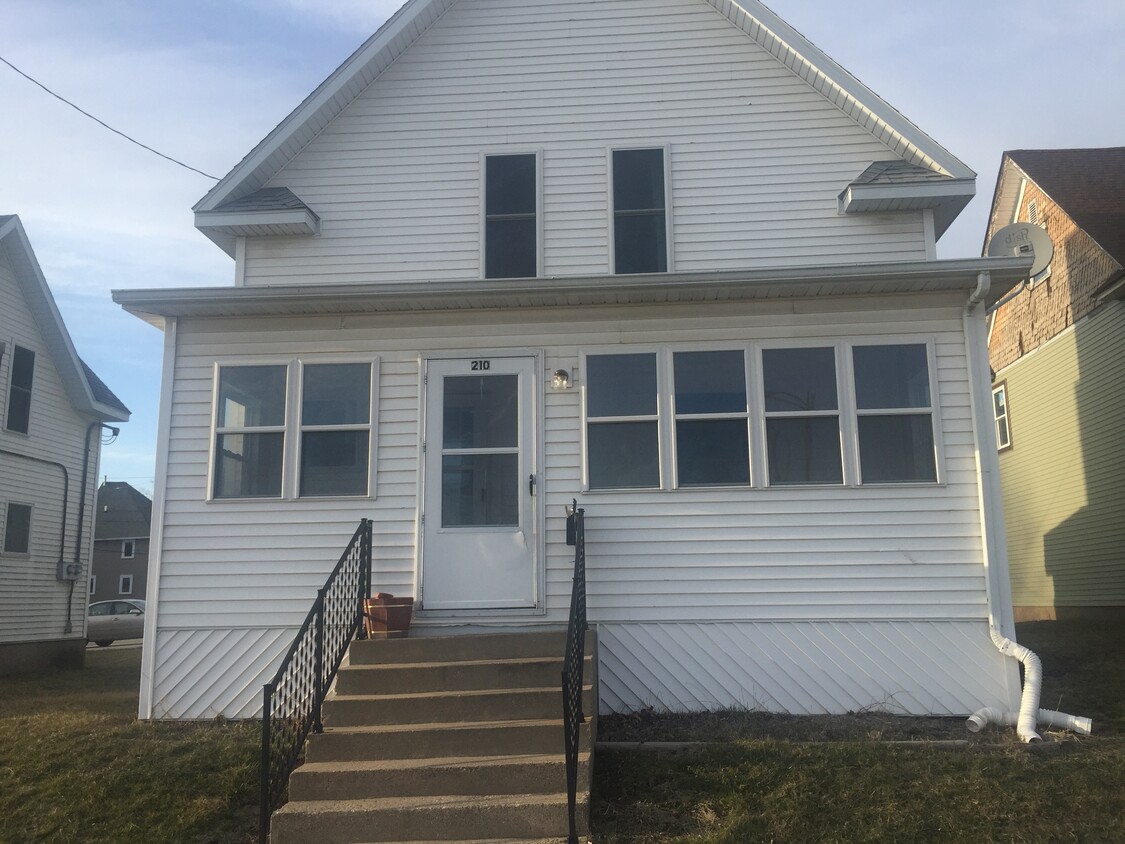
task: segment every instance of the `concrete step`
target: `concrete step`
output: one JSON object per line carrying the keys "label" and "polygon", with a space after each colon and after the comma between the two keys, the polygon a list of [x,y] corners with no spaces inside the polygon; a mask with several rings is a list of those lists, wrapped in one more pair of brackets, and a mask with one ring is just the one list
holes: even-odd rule
{"label": "concrete step", "polygon": [[[404,797],[428,795],[548,794],[566,789],[565,759],[560,753],[513,756],[454,757],[408,760],[332,762],[310,762],[295,770],[290,779],[289,796],[291,801],[362,799],[380,797]],[[580,754],[578,787],[580,791],[589,791],[590,753]]]}
{"label": "concrete step", "polygon": [[[521,720],[559,718],[562,714],[561,687],[548,688],[437,692],[385,695],[336,695],[327,699],[323,706],[323,724],[333,727],[431,723],[459,721]],[[592,686],[586,685],[583,706],[591,712],[594,700]]]}
{"label": "concrete step", "polygon": [[[403,664],[352,664],[341,668],[337,676],[336,693],[342,695],[409,694],[407,693],[497,689],[552,688],[561,685],[562,655],[556,658],[546,657],[477,661],[438,662]],[[586,672],[590,671],[589,657]]]}
{"label": "concrete step", "polygon": [[[476,839],[565,837],[568,831],[566,792],[552,794],[486,796],[449,796],[289,802],[274,814],[271,829],[271,844],[315,841],[319,844],[353,844],[357,842],[426,841],[462,841]],[[580,795],[579,815],[580,833],[585,834],[588,812],[585,795]]]}
{"label": "concrete step", "polygon": [[[454,756],[489,756],[564,753],[564,740],[561,719],[536,719],[461,723],[442,723],[336,728],[309,737],[306,747],[306,761],[312,762],[440,758]],[[589,724],[585,724],[580,735],[580,750],[590,750]]]}
{"label": "concrete step", "polygon": [[[429,636],[392,640],[361,640],[352,643],[350,653],[351,664],[477,661],[484,660],[562,656],[565,646],[565,630],[548,630],[522,633],[507,633],[469,634],[454,636]],[[592,634],[587,633],[587,639],[591,640]]]}

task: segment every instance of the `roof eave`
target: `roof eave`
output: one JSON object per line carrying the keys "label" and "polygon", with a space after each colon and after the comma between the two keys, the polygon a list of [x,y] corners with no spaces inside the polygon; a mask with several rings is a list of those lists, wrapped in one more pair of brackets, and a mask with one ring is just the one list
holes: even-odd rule
{"label": "roof eave", "polygon": [[919,210],[932,210],[934,214],[935,237],[939,238],[975,195],[975,179],[951,179],[943,182],[928,182],[889,184],[851,184],[839,195],[839,206],[842,213],[886,213]]}

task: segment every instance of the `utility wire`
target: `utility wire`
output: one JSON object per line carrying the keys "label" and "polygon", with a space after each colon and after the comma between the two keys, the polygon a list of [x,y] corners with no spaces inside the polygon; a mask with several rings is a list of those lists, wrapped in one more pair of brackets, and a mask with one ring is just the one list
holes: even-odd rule
{"label": "utility wire", "polygon": [[138,146],[164,159],[215,181],[219,181],[219,178],[206,173],[150,147],[106,123],[50,89],[17,67],[0,55],[0,61],[20,75],[57,99],[109,130]]}

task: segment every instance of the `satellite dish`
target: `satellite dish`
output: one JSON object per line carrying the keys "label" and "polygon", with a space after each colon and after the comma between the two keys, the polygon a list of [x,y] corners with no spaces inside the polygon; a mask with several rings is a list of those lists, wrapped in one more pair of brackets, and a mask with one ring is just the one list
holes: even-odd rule
{"label": "satellite dish", "polygon": [[1048,267],[1053,256],[1053,244],[1048,234],[1042,227],[1029,223],[1016,223],[1002,228],[994,234],[988,245],[987,252],[988,257],[1020,257],[1033,256],[1033,262],[1029,276],[1034,277]]}

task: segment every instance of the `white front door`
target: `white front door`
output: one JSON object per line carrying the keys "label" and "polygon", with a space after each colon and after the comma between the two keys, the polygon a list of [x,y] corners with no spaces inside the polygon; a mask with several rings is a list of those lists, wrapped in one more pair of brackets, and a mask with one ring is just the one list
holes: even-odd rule
{"label": "white front door", "polygon": [[529,608],[536,606],[538,528],[537,524],[538,464],[535,454],[535,357],[484,357],[452,360],[428,360],[426,366],[426,418],[424,442],[424,481],[422,574],[422,609],[430,610]]}

